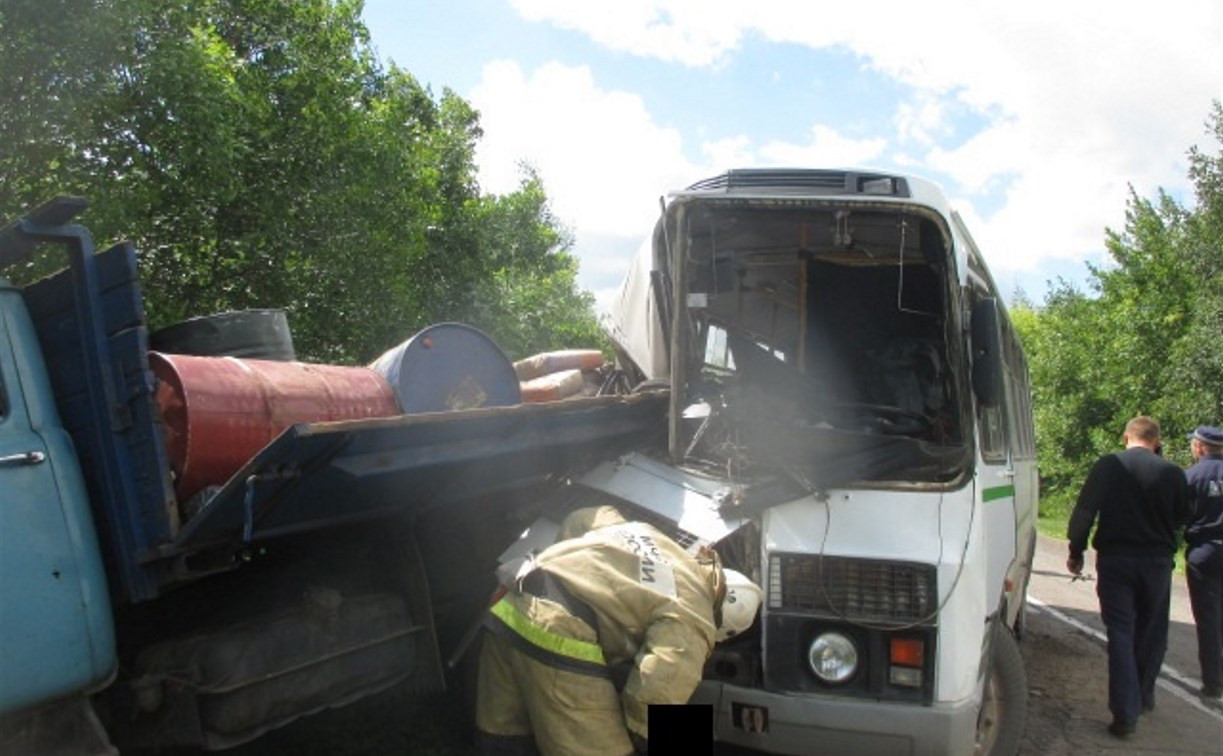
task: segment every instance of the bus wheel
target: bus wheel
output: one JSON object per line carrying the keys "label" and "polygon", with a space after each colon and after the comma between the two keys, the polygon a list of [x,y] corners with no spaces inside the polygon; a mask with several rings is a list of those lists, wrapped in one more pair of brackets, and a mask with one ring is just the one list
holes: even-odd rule
{"label": "bus wheel", "polygon": [[1026,673],[1016,639],[1010,631],[999,627],[995,641],[990,677],[985,687],[984,698],[978,718],[974,756],[1012,756],[1019,751],[1025,727],[1027,708],[1027,686]]}

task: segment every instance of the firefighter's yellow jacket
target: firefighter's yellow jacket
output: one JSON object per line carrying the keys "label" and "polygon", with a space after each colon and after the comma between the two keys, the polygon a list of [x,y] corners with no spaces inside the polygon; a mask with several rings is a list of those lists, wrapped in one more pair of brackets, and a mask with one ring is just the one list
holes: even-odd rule
{"label": "firefighter's yellow jacket", "polygon": [[[647,705],[686,703],[694,692],[715,640],[714,610],[721,568],[713,559],[698,559],[654,527],[640,522],[626,522],[616,509],[604,506],[577,510],[563,521],[558,541],[534,559],[534,569],[546,572],[592,611],[596,622],[597,648],[577,649],[574,655],[589,658],[601,649],[603,663],[610,668],[629,662],[632,668],[620,694],[627,730],[647,739]],[[508,593],[500,613],[493,611],[511,627],[525,618],[538,630],[579,637],[582,632],[570,632],[572,617],[557,617],[556,606],[519,592]]]}

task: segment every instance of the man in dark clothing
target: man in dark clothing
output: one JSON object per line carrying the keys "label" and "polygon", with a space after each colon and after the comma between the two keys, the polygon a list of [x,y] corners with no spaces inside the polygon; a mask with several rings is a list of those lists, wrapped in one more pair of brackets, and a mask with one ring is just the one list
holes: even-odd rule
{"label": "man in dark clothing", "polygon": [[1091,543],[1096,552],[1097,592],[1108,641],[1109,707],[1113,718],[1108,732],[1122,738],[1134,733],[1139,712],[1154,709],[1154,687],[1166,650],[1169,621],[1171,576],[1178,531],[1188,517],[1188,491],[1183,470],[1154,453],[1160,444],[1160,428],[1153,419],[1140,416],[1128,421],[1123,438],[1126,450],[1099,458],[1088,475],[1068,524],[1069,554],[1067,569],[1077,576],[1083,569],[1083,555],[1094,522],[1096,528]]}
{"label": "man in dark clothing", "polygon": [[1203,697],[1215,699],[1223,698],[1223,431],[1216,427],[1200,426],[1190,435],[1193,457],[1197,462],[1185,472],[1189,488],[1191,514],[1185,533],[1187,578],[1192,610],[1196,625]]}

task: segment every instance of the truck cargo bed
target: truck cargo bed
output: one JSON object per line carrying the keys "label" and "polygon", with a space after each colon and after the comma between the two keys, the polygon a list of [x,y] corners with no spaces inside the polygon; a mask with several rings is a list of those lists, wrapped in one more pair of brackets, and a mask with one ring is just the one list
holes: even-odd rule
{"label": "truck cargo bed", "polygon": [[399,510],[420,513],[570,472],[623,453],[635,445],[662,436],[667,399],[665,392],[622,397],[608,397],[414,415],[369,420],[293,425],[236,474],[182,527],[174,543],[174,550],[189,550],[217,542],[248,541],[337,524]]}
{"label": "truck cargo bed", "polygon": [[[165,431],[155,402],[156,380],[149,366],[147,329],[134,246],[124,243],[97,254],[85,228],[67,223],[84,202],[51,203],[0,230],[0,268],[32,260],[38,246],[57,246],[66,251],[69,267],[23,289],[64,424],[72,435],[84,471],[118,603],[152,600],[172,585],[237,563],[226,557],[259,540],[390,514],[412,514],[567,473],[664,434],[665,395],[659,393],[434,413],[370,420],[300,424],[289,427],[229,479],[186,502],[176,501],[165,445]],[[213,558],[191,560],[205,550]]]}

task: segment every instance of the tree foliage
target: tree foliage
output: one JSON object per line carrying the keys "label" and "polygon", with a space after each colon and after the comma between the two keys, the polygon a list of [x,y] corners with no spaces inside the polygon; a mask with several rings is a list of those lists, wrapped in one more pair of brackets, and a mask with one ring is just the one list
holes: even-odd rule
{"label": "tree foliage", "polygon": [[[1168,456],[1182,463],[1189,461],[1184,435],[1198,424],[1223,422],[1223,350],[1219,349],[1223,326],[1223,151],[1206,152],[1196,147],[1189,152],[1190,176],[1196,191],[1196,205],[1188,210],[1162,191],[1153,201],[1130,193],[1124,231],[1107,231],[1106,243],[1112,264],[1091,268],[1091,291],[1084,294],[1062,280],[1046,297],[1043,307],[1018,307],[1014,320],[1029,356],[1038,436],[1038,455],[1045,492],[1055,498],[1073,496],[1091,462],[1102,453],[1116,449],[1125,421],[1137,414],[1149,414],[1161,422]],[[1223,109],[1215,102],[1209,120],[1209,132],[1218,147],[1223,147]]]}
{"label": "tree foliage", "polygon": [[288,311],[298,351],[304,358],[332,362],[366,361],[434,321],[465,321],[482,328],[516,357],[526,350],[600,343],[590,297],[576,288],[572,240],[551,215],[541,183],[528,171],[519,190],[503,197],[480,194],[473,156],[481,132],[476,111],[450,90],[436,98],[405,70],[380,65],[360,16],[360,0],[5,0],[0,18],[0,217],[10,218],[55,194],[83,194],[93,201],[85,221],[99,239],[130,238],[140,251],[147,306],[155,326],[226,309],[281,307]]}

